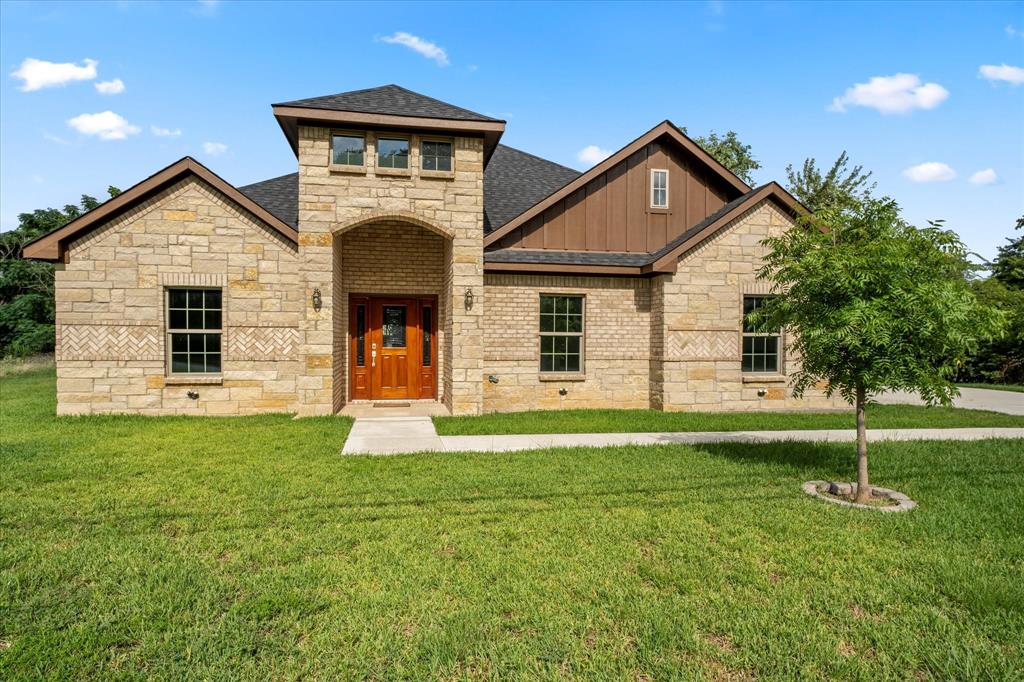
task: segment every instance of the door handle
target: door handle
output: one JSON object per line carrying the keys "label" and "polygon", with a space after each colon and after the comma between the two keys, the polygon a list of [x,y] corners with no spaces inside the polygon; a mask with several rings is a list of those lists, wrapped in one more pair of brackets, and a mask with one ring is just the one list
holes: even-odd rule
{"label": "door handle", "polygon": [[375,360],[377,355],[377,351],[372,349],[371,354],[371,367],[375,367]]}

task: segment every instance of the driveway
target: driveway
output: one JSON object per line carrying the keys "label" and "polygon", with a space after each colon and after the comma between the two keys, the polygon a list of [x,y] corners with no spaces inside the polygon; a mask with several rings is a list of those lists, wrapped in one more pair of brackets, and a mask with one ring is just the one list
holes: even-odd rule
{"label": "driveway", "polygon": [[[989,389],[967,388],[960,388],[961,396],[954,400],[954,406],[960,408],[986,410],[1015,415],[1024,415],[1024,393]],[[903,392],[889,392],[878,397],[878,402],[885,404],[906,404],[919,405],[924,403],[914,394]]]}

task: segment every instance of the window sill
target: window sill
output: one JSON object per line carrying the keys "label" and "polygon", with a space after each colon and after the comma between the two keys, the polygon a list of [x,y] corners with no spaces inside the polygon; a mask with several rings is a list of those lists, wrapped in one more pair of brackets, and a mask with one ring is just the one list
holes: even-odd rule
{"label": "window sill", "polygon": [[219,374],[209,375],[170,375],[165,377],[165,385],[221,385],[223,382],[223,376]]}
{"label": "window sill", "polygon": [[328,171],[332,173],[366,174],[367,168],[365,165],[358,166],[352,165],[330,164],[328,166]]}
{"label": "window sill", "polygon": [[785,375],[764,373],[766,374],[742,374],[742,383],[747,384],[787,383],[788,379]]}
{"label": "window sill", "polygon": [[671,214],[671,210],[666,207],[648,207],[646,212],[649,214]]}
{"label": "window sill", "polygon": [[381,175],[388,176],[412,176],[411,169],[405,168],[375,167],[375,174],[379,176]]}
{"label": "window sill", "polygon": [[420,169],[420,177],[432,179],[454,179],[455,175],[454,171],[446,171],[426,170]]}
{"label": "window sill", "polygon": [[586,377],[585,373],[579,372],[543,372],[538,375],[539,382],[574,382],[585,381]]}

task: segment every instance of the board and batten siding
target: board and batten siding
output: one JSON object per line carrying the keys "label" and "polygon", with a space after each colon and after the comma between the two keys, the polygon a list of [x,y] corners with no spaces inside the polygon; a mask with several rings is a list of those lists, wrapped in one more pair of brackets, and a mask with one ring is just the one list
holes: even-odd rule
{"label": "board and batten siding", "polygon": [[[739,193],[735,190],[669,137],[662,137],[639,150],[499,240],[494,248],[512,248],[583,251],[649,253],[657,250],[719,209]],[[669,173],[669,205],[667,209],[650,208],[650,173],[651,169],[667,169]]]}

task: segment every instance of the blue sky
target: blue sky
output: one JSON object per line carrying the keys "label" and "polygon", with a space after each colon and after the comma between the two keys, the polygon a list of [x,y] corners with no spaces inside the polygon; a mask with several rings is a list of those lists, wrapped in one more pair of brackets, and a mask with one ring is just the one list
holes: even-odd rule
{"label": "blue sky", "polygon": [[857,4],[704,2],[685,4],[373,4],[200,2],[0,3],[0,228],[13,228],[19,212],[76,201],[83,192],[102,197],[108,183],[125,188],[184,155],[192,155],[236,185],[295,171],[295,159],[270,112],[270,103],[392,83],[509,121],[503,142],[576,168],[588,168],[597,150],[613,151],[666,118],[696,134],[734,129],[763,164],[755,181],[784,180],[784,167],[810,156],[829,163],[843,150],[873,172],[879,191],[896,197],[914,223],[942,217],[982,256],[992,257],[1024,210],[1024,3]]}

